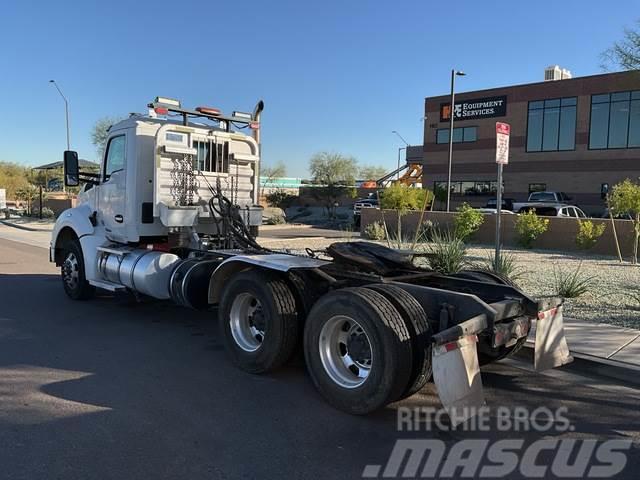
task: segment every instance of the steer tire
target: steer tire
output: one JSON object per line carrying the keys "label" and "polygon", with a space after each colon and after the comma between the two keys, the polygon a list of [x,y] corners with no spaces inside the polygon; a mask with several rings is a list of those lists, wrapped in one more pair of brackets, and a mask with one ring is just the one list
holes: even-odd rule
{"label": "steer tire", "polygon": [[[222,292],[219,310],[220,328],[226,350],[233,362],[242,370],[255,374],[270,372],[280,367],[290,359],[299,337],[299,324],[295,299],[290,289],[280,276],[272,272],[253,269],[233,275]],[[255,321],[263,333],[254,336],[247,330],[252,327],[242,328]],[[251,315],[243,315],[243,305],[248,305],[248,309],[258,307]],[[258,302],[254,304],[252,298]],[[242,321],[250,317],[250,320]]]}
{"label": "steer tire", "polygon": [[[326,294],[315,303],[306,321],[304,335],[304,348],[307,367],[312,381],[323,397],[334,407],[347,413],[360,415],[372,412],[399,398],[406,389],[412,370],[412,351],[409,333],[400,314],[381,293],[361,287],[336,290]],[[331,340],[344,334],[348,339],[354,328],[361,331],[353,345],[362,347],[363,338],[369,346],[370,370],[364,379],[358,377],[362,369],[357,365],[358,374],[345,365],[345,358],[352,362],[351,351],[342,354],[349,344]],[[330,355],[334,349],[336,354]]]}
{"label": "steer tire", "polygon": [[365,287],[383,295],[395,308],[400,314],[403,319],[411,340],[413,358],[410,379],[400,399],[409,397],[421,390],[432,377],[432,354],[431,331],[425,311],[418,301],[409,293],[398,286],[386,284],[376,284]]}
{"label": "steer tire", "polygon": [[92,298],[95,293],[95,287],[89,284],[86,278],[83,253],[79,241],[74,239],[69,241],[64,244],[62,252],[61,278],[64,290],[68,297],[74,300],[86,300]]}

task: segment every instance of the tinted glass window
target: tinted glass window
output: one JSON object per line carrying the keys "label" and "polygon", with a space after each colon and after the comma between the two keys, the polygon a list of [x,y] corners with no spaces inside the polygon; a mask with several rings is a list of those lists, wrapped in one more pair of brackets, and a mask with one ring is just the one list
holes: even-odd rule
{"label": "tinted glass window", "polygon": [[107,178],[116,171],[124,169],[125,163],[125,135],[110,138],[107,148],[107,153],[105,165],[105,175]]}
{"label": "tinted glass window", "polygon": [[456,143],[462,142],[463,136],[463,130],[460,128],[454,128],[453,133],[453,142]]}
{"label": "tinted glass window", "polygon": [[547,108],[545,106],[543,122],[543,141],[542,150],[547,151],[558,150],[559,121],[560,117],[560,108]]}
{"label": "tinted glass window", "polygon": [[544,110],[540,109],[530,110],[528,116],[527,150],[528,151],[540,151],[542,144],[542,138],[543,116]]}
{"label": "tinted glass window", "polygon": [[609,103],[594,103],[591,108],[591,116],[589,142],[589,148],[596,149],[607,148],[608,130],[609,108]]}
{"label": "tinted glass window", "polygon": [[436,143],[440,144],[443,143],[448,143],[449,139],[449,129],[437,129]]}
{"label": "tinted glass window", "polygon": [[573,150],[575,147],[576,115],[576,106],[563,107],[561,112],[558,145],[558,150]]}
{"label": "tinted glass window", "polygon": [[633,100],[630,104],[630,119],[629,124],[628,147],[640,147],[640,100]]}
{"label": "tinted glass window", "polygon": [[463,137],[463,141],[466,142],[471,142],[476,141],[477,137],[477,127],[465,127],[464,130]]}
{"label": "tinted glass window", "polygon": [[527,142],[527,152],[545,151],[573,150],[575,146],[576,112],[577,97],[564,98],[530,102],[528,109]]}
{"label": "tinted glass window", "polygon": [[[609,131],[608,148],[625,148],[627,145],[627,141],[629,117],[629,101],[623,101],[621,102],[612,102],[610,108]],[[614,97],[615,94],[611,96]]]}
{"label": "tinted glass window", "polygon": [[589,148],[595,149],[636,147],[640,146],[640,120],[639,116],[640,102],[640,91],[618,92],[610,94],[596,95],[592,96]]}

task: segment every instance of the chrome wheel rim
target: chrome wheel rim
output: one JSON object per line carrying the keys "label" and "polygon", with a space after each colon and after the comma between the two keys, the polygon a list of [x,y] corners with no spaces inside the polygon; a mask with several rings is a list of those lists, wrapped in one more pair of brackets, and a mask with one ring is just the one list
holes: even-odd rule
{"label": "chrome wheel rim", "polygon": [[339,315],[331,318],[325,323],[321,330],[319,340],[319,349],[321,362],[326,372],[332,381],[344,388],[356,388],[365,383],[371,372],[373,353],[369,338],[360,324],[349,316]]}
{"label": "chrome wheel rim", "polygon": [[74,290],[78,287],[79,281],[79,264],[78,259],[73,252],[68,252],[67,256],[66,256],[62,266],[62,275],[64,283],[70,290]]}
{"label": "chrome wheel rim", "polygon": [[232,336],[237,345],[243,350],[247,352],[254,352],[260,348],[265,338],[265,329],[266,321],[261,303],[256,297],[249,293],[242,293],[235,298],[231,306],[229,322]]}

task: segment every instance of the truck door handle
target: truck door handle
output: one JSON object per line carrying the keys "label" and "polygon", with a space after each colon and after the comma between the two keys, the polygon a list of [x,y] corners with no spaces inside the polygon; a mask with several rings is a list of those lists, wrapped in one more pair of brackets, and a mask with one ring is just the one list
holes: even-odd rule
{"label": "truck door handle", "polygon": [[116,222],[121,223],[123,222],[123,215],[118,214],[117,216],[116,214],[114,218]]}

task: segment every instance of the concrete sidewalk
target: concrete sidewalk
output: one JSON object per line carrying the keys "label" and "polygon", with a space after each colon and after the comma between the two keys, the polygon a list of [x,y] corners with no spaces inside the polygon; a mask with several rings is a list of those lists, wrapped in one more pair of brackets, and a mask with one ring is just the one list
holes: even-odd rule
{"label": "concrete sidewalk", "polygon": [[[640,330],[619,327],[601,323],[595,323],[569,318],[564,318],[564,329],[570,351],[575,356],[587,360],[597,361],[602,363],[613,362],[620,366],[635,369],[640,373]],[[535,340],[535,324],[526,345],[532,348]]]}

